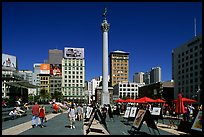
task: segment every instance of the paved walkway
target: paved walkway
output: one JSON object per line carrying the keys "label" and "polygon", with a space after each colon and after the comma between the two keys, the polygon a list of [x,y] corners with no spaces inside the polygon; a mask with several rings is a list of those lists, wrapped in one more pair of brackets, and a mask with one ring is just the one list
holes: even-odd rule
{"label": "paved walkway", "polygon": [[[48,127],[42,128],[38,127],[32,128],[31,123],[31,117],[29,116],[28,115],[29,119],[27,118],[28,120],[24,122],[11,127],[4,128],[6,124],[5,123],[2,127],[2,135],[85,135],[85,131],[86,127],[84,126],[83,121],[76,121],[75,124],[76,128],[74,129],[70,129],[68,125],[69,125],[69,121],[67,117],[67,113],[65,111],[64,113],[52,114],[52,113],[47,115],[47,122],[44,124]],[[108,135],[106,134],[115,135],[130,135],[127,130],[130,130],[132,125],[132,121],[129,122],[129,125],[125,125],[124,122],[120,121],[124,118],[120,117],[115,117],[113,122],[112,120],[110,121],[107,117],[107,124],[108,132],[107,132],[103,130],[103,133],[99,133],[92,131],[87,134],[90,135]],[[186,134],[186,133],[178,131],[174,128],[169,128],[168,125],[168,121],[164,121],[164,125],[160,119],[157,125],[160,135],[182,135]],[[144,122],[140,130],[142,132],[146,134],[147,135],[155,135],[155,133],[149,131],[149,129],[146,124],[145,122]],[[91,128],[97,129],[101,129],[104,127],[98,123],[94,120],[92,126],[91,124]],[[11,120],[6,122],[8,122],[8,123],[16,120]],[[18,120],[22,120],[20,119],[15,119]]]}
{"label": "paved walkway", "polygon": [[[28,122],[24,123],[23,123],[13,127],[3,130],[2,131],[2,135],[17,135],[23,132],[32,128],[31,123],[31,121]],[[49,114],[46,116],[47,120],[49,120],[53,118],[54,117],[58,116],[60,113],[56,114]],[[40,118],[38,122],[39,124],[40,122]]]}

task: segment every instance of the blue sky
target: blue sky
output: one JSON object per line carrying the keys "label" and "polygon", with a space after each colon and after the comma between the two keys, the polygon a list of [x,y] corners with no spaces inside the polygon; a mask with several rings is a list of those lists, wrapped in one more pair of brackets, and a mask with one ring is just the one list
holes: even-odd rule
{"label": "blue sky", "polygon": [[[104,7],[104,2],[2,2],[2,53],[13,55],[17,57],[19,70],[33,70],[33,63],[43,63],[48,57],[48,50],[57,48],[64,51],[64,47],[69,47],[84,48],[85,56],[85,70],[86,72],[85,79],[90,80],[95,77],[102,75],[102,32],[100,26],[103,20],[102,15]],[[171,54],[173,49],[178,47],[185,43],[194,37],[194,17],[196,17],[197,29],[197,35],[202,34],[202,2],[115,2],[107,2],[107,19],[110,24],[109,35],[109,52],[117,50],[121,50],[129,53],[129,81],[132,81],[134,72],[144,72],[148,71],[153,67],[161,66],[162,76],[162,81],[170,80],[172,77],[172,58]]]}

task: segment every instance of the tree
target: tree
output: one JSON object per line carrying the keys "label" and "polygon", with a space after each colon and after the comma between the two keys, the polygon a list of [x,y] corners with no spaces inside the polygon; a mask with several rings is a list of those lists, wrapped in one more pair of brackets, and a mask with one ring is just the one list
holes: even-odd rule
{"label": "tree", "polygon": [[44,101],[45,101],[49,100],[51,95],[49,95],[51,94],[46,91],[48,90],[45,90],[44,88],[40,90],[40,98]]}
{"label": "tree", "polygon": [[63,97],[62,92],[54,91],[54,95],[52,96],[57,100],[55,101],[59,101],[63,99]]}

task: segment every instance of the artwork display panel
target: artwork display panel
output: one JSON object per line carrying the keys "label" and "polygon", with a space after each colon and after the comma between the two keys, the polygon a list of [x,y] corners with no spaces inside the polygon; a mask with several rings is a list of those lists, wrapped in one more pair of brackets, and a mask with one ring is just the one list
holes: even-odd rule
{"label": "artwork display panel", "polygon": [[202,111],[199,111],[197,115],[191,128],[191,129],[195,130],[203,132],[202,131]]}

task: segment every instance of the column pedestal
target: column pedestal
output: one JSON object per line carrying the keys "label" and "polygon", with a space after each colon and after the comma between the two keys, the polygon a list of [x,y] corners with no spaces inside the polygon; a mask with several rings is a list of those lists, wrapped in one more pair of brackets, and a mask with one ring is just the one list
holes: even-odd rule
{"label": "column pedestal", "polygon": [[110,104],[110,93],[105,93],[107,92],[103,93],[102,91],[101,101],[101,105],[108,104]]}

